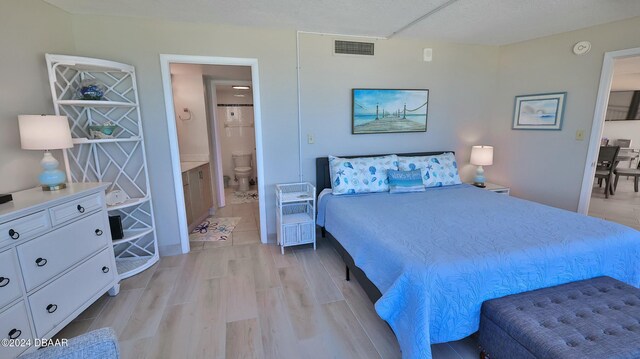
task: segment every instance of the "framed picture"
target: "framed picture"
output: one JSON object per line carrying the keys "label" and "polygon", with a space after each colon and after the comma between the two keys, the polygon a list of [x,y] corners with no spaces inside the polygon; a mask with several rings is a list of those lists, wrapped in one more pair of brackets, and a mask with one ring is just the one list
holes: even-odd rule
{"label": "framed picture", "polygon": [[566,92],[554,93],[540,94],[516,96],[513,123],[512,129],[543,130],[561,130],[565,104]]}
{"label": "framed picture", "polygon": [[429,89],[352,89],[352,134],[369,134],[415,132],[426,132],[427,126],[428,103]]}

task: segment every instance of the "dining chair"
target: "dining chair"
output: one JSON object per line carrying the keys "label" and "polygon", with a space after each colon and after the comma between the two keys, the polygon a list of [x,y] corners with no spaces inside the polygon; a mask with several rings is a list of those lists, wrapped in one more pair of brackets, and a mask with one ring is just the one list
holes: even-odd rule
{"label": "dining chair", "polygon": [[614,190],[617,189],[618,181],[620,176],[634,177],[634,192],[638,192],[639,187],[640,173],[640,164],[639,162],[638,167],[634,168],[622,168],[614,170],[615,177],[614,186]]}
{"label": "dining chair", "polygon": [[617,139],[616,141],[616,145],[622,148],[630,148],[632,140],[630,139]]}
{"label": "dining chair", "polygon": [[617,158],[620,148],[619,146],[601,146],[598,157],[598,161],[596,169],[595,177],[601,187],[603,179],[605,183],[605,198],[609,198],[609,194],[614,195],[613,180],[612,182],[614,170],[618,162]]}
{"label": "dining chair", "polygon": [[631,170],[634,166],[634,162],[638,157],[639,154],[637,149],[631,148],[632,140],[628,139],[616,139],[616,145],[621,147],[617,158],[619,163],[625,162],[629,162],[627,167]]}

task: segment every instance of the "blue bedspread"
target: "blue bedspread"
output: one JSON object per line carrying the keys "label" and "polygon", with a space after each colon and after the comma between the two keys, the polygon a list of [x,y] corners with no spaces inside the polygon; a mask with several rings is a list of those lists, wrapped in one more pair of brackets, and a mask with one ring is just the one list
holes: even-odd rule
{"label": "blue bedspread", "polygon": [[404,358],[431,358],[430,344],[462,339],[478,330],[481,304],[486,300],[507,295],[603,275],[611,276],[635,286],[640,285],[640,232],[625,226],[464,185],[430,189],[425,192],[400,194],[381,193],[349,196],[324,196],[319,203],[318,223],[326,228],[351,255],[356,263],[384,295],[374,305],[379,315],[390,324],[397,336]]}

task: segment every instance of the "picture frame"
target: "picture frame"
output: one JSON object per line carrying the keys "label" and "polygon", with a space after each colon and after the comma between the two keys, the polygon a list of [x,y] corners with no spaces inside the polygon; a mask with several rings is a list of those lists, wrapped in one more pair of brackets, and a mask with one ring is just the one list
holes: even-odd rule
{"label": "picture frame", "polygon": [[515,96],[515,102],[512,129],[517,130],[561,130],[563,119],[567,92],[558,92],[556,93],[549,93],[525,95]]}
{"label": "picture frame", "polygon": [[352,134],[383,134],[394,133],[427,132],[429,89],[386,89],[364,88],[353,88],[352,93]]}

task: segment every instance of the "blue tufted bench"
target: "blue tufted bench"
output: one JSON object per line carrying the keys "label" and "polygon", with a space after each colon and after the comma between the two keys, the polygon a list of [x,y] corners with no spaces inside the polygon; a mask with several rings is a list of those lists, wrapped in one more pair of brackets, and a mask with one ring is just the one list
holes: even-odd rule
{"label": "blue tufted bench", "polygon": [[587,358],[640,358],[640,289],[631,286],[609,277],[598,277],[590,279],[508,296],[487,301],[482,304],[479,337],[479,342],[484,354],[492,359]]}

